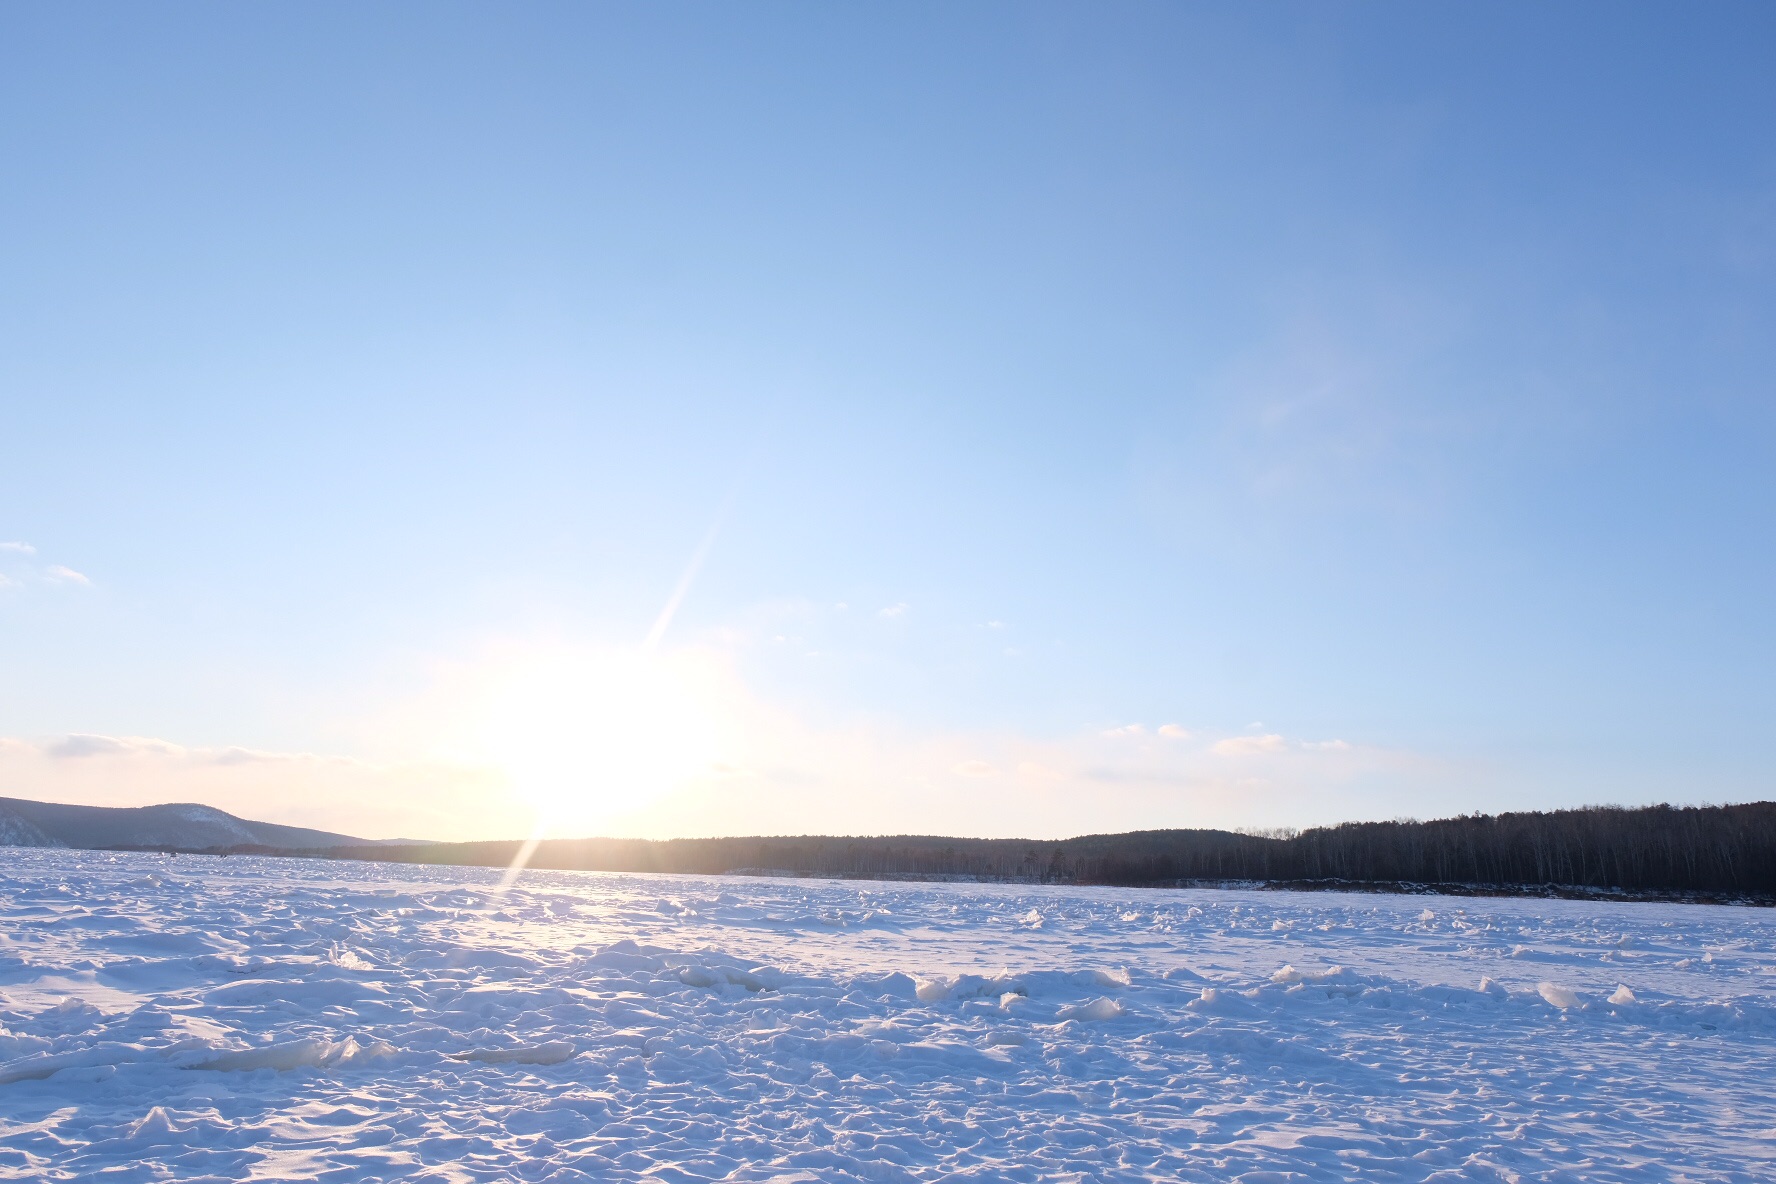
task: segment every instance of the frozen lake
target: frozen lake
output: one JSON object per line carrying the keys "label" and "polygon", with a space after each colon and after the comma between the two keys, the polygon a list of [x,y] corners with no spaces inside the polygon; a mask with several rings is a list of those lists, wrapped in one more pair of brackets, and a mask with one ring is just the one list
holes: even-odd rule
{"label": "frozen lake", "polygon": [[1776,1169],[1776,912],[1732,907],[1253,892],[1163,891],[531,873],[501,899],[489,870],[0,849],[0,1177],[31,1180],[790,1181],[1769,1181]]}

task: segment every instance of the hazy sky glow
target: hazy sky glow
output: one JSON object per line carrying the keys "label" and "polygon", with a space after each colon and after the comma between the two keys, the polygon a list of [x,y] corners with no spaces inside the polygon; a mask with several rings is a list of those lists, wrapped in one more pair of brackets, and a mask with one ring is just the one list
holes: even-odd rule
{"label": "hazy sky glow", "polygon": [[118,804],[197,799],[264,820],[449,838],[527,834],[539,809],[564,833],[936,832],[1039,836],[1172,825],[1276,825],[1585,803],[1770,797],[1776,586],[1776,11],[1765,5],[1010,5],[895,7],[748,5],[9,6],[0,27],[0,795]]}

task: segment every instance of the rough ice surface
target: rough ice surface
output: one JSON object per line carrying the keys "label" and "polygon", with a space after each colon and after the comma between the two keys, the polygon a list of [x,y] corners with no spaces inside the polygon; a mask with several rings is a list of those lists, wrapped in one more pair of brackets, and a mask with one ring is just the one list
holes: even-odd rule
{"label": "rough ice surface", "polygon": [[1402,897],[534,873],[501,898],[494,870],[10,849],[0,860],[0,1177],[31,1180],[692,1181],[1761,1181],[1776,1178],[1776,913],[1700,906]]}

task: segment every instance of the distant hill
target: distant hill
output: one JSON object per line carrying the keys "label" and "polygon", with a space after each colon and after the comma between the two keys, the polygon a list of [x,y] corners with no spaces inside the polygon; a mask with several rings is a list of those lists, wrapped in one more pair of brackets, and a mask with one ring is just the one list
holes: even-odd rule
{"label": "distant hill", "polygon": [[189,851],[222,850],[246,847],[267,848],[281,851],[326,849],[346,846],[375,848],[384,843],[336,833],[247,820],[212,807],[191,803],[167,804],[142,807],[100,807],[0,798],[0,845],[92,849],[173,849]]}

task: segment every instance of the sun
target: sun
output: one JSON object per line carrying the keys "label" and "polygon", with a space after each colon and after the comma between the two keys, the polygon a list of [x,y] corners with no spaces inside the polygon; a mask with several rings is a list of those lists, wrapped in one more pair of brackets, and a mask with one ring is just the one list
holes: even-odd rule
{"label": "sun", "polygon": [[537,831],[563,837],[587,836],[707,773],[716,758],[717,722],[708,682],[693,662],[639,651],[605,650],[551,653],[514,662],[493,675],[485,701],[481,747],[487,761],[503,771],[515,795],[535,812]]}

